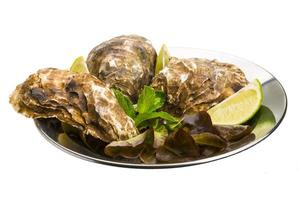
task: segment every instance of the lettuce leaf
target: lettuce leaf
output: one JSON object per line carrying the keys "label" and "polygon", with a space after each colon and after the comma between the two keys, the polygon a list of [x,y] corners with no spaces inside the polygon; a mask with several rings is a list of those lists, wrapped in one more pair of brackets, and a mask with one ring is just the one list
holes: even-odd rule
{"label": "lettuce leaf", "polygon": [[153,147],[157,149],[158,148],[164,145],[165,141],[168,136],[168,132],[167,128],[163,125],[158,125],[158,126],[154,128],[154,136]]}

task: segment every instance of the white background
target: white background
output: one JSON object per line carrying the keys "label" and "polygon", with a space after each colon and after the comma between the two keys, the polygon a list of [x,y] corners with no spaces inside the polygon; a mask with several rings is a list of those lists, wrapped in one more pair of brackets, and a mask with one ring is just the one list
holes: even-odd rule
{"label": "white background", "polygon": [[[0,2],[0,71],[0,101],[1,132],[0,143],[0,199],[107,199],[206,199],[210,198],[219,199],[300,199],[300,168],[299,93],[300,11],[297,1],[252,1],[188,1],[102,1],[19,1],[9,0]],[[9,95],[18,83],[22,82],[30,74],[43,67],[51,67],[67,68],[78,55],[87,55],[90,49],[102,41],[118,35],[130,33],[140,34],[150,39],[157,49],[162,43],[172,46],[196,47],[227,52],[253,61],[269,70],[281,81],[287,92],[289,103],[287,115],[280,127],[268,138],[258,145],[240,154],[212,163],[184,168],[157,170],[128,169],[95,164],[70,156],[51,145],[38,133],[32,121],[14,112],[8,101]]]}

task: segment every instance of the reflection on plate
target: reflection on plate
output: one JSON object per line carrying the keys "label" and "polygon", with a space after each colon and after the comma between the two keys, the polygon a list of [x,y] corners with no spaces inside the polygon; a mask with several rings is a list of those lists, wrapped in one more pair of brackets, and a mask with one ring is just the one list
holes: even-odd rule
{"label": "reflection on plate", "polygon": [[263,105],[259,111],[251,121],[255,126],[253,131],[255,138],[253,134],[241,141],[233,147],[230,150],[214,156],[192,161],[176,163],[156,164],[133,163],[132,160],[122,159],[117,160],[100,153],[95,153],[87,148],[77,136],[68,135],[63,132],[60,122],[54,119],[41,119],[35,120],[36,125],[46,139],[56,146],[65,151],[80,158],[100,163],[125,167],[148,168],[157,168],[176,167],[192,165],[204,163],[216,160],[230,156],[249,148],[263,140],[273,132],[278,126],[282,120],[285,114],[287,106],[287,98],[284,89],[276,78],[264,69],[253,63],[243,59],[228,54],[212,51],[187,48],[170,48],[171,55],[182,57],[196,57],[212,59],[216,59],[220,61],[234,64],[242,69],[245,73],[248,80],[252,80],[257,77],[261,82],[263,87],[264,97]]}

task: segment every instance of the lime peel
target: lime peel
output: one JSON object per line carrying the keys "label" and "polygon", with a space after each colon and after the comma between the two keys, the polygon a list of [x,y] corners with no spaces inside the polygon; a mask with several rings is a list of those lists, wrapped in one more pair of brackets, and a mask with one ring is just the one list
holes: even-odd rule
{"label": "lime peel", "polygon": [[89,73],[85,60],[83,56],[80,56],[76,58],[70,68],[70,71],[80,73]]}
{"label": "lime peel", "polygon": [[261,84],[258,79],[256,79],[243,88],[220,103],[208,110],[208,113],[211,117],[213,123],[223,125],[234,125],[241,124],[247,121],[252,118],[259,109],[263,100],[263,93]]}
{"label": "lime peel", "polygon": [[165,66],[169,63],[169,56],[170,58],[167,46],[164,43],[161,47],[161,48],[157,57],[155,69],[155,74],[158,74],[164,67]]}

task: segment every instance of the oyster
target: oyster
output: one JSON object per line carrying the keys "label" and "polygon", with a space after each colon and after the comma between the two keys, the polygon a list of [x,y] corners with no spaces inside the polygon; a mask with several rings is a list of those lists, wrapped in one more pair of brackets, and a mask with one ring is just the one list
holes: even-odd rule
{"label": "oyster", "polygon": [[102,80],[111,87],[117,88],[128,95],[132,100],[136,100],[139,92],[144,85],[149,85],[154,75],[154,71],[156,59],[156,52],[148,39],[137,35],[124,35],[122,36],[116,37],[102,43],[94,48],[89,54],[87,60],[87,65],[90,73]]}
{"label": "oyster", "polygon": [[232,64],[222,63],[215,60],[211,60],[196,58],[180,59],[172,56],[167,67],[166,65],[153,79],[152,85],[155,89],[164,91],[167,95],[169,106],[173,109],[169,109],[175,114],[182,115],[183,113],[205,111],[216,104],[228,97],[246,85],[247,81],[243,72],[238,68]]}
{"label": "oyster", "polygon": [[10,97],[10,102],[16,111],[28,117],[35,118],[50,118],[55,117],[61,121],[79,129],[85,133],[102,140],[108,142],[119,140],[125,140],[137,135],[138,131],[135,126],[133,120],[125,114],[123,110],[119,105],[112,91],[102,81],[91,75],[86,73],[74,73],[69,71],[50,68],[40,70],[36,73],[29,76],[27,80],[22,84],[18,85],[16,89]]}

